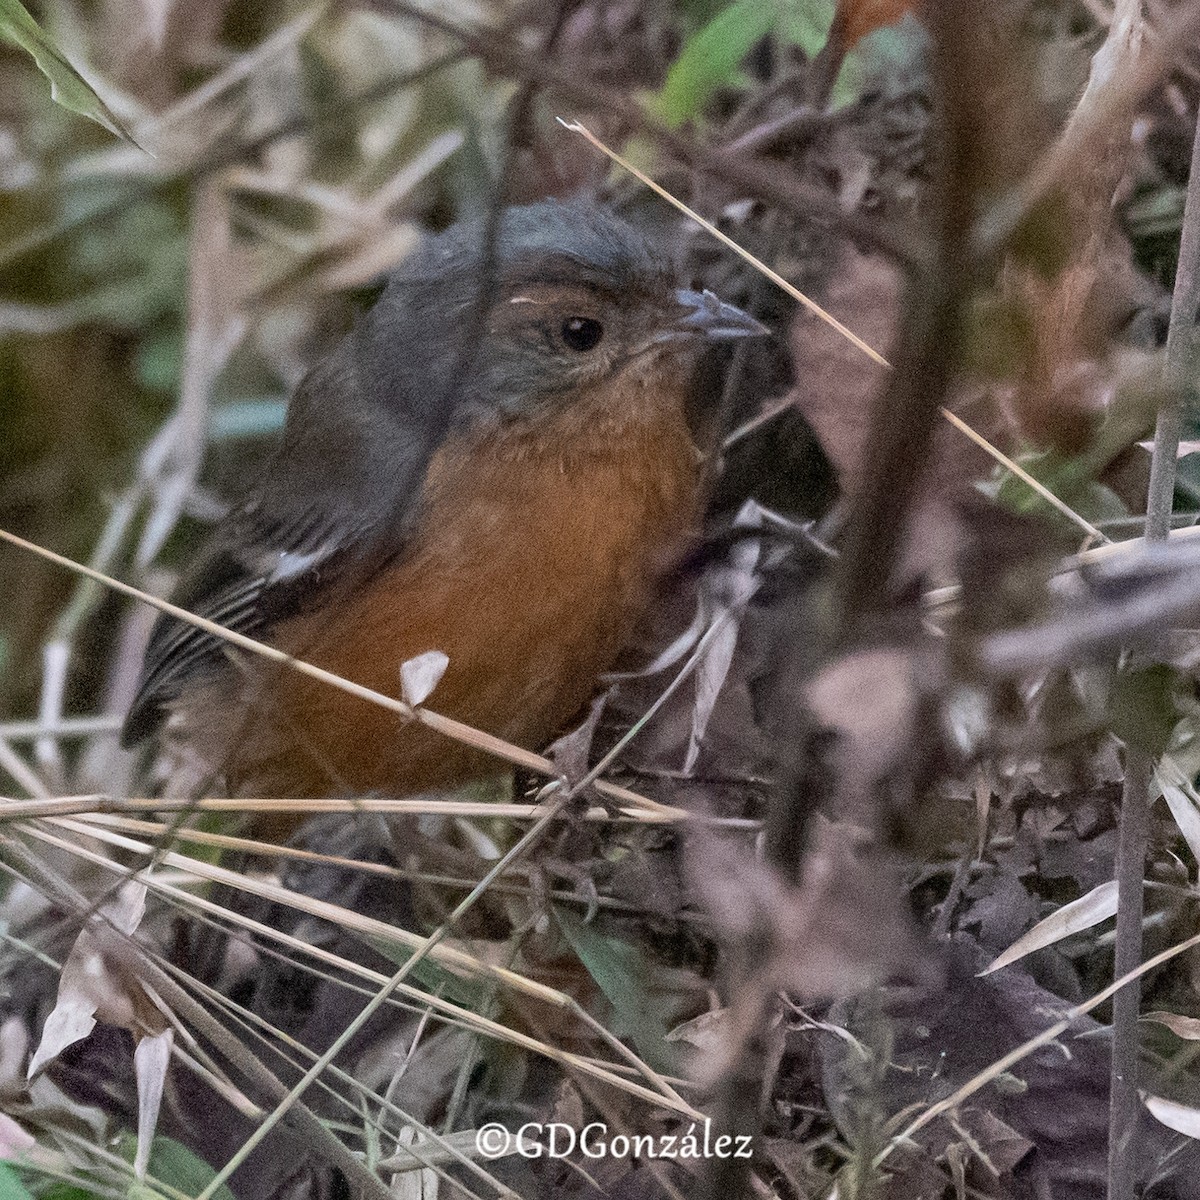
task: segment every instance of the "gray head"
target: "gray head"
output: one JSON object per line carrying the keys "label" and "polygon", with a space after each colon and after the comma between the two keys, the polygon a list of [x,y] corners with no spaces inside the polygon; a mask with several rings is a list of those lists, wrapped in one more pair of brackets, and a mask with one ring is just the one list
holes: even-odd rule
{"label": "gray head", "polygon": [[618,374],[636,359],[686,354],[707,339],[765,333],[759,324],[712,296],[678,288],[675,267],[662,249],[615,215],[590,203],[549,201],[505,210],[498,223],[489,263],[483,221],[464,223],[428,240],[394,275],[369,318],[373,348],[382,358],[403,348],[396,365],[410,379],[422,379],[426,404],[440,387],[456,397],[452,408],[514,416],[569,397],[578,390]]}

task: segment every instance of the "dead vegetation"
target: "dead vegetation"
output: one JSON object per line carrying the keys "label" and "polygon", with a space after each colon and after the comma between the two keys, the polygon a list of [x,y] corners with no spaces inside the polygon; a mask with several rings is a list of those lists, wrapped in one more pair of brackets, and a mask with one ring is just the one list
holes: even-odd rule
{"label": "dead vegetation", "polygon": [[[1196,895],[1200,842],[1195,369],[1200,206],[1191,202],[1200,22],[1192,5],[1066,0],[946,4],[814,0],[663,3],[231,5],[217,0],[31,3],[37,36],[0,0],[5,72],[0,82],[0,581],[1,775],[0,1197],[583,1196],[950,1197],[1183,1200],[1200,1194]],[[704,534],[657,601],[586,722],[534,753],[441,717],[435,663],[419,663],[380,705],[495,755],[496,778],[451,796],[288,798],[157,794],[153,763],[117,745],[154,609],[194,548],[267,454],[291,390],[426,231],[512,203],[584,191],[676,245],[689,276],[768,323],[778,336],[718,353],[697,372],[692,418],[712,482]],[[479,1131],[529,1126],[571,1154],[492,1153]],[[287,846],[244,836],[252,812],[311,818]],[[639,171],[752,257],[749,262],[647,188]]]}

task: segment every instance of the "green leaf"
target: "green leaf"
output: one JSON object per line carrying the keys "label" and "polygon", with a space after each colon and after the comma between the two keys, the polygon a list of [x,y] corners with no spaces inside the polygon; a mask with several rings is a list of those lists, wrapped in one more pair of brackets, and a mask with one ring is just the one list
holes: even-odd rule
{"label": "green leaf", "polygon": [[222,441],[273,436],[282,430],[286,416],[287,400],[282,397],[243,398],[228,402],[213,409],[210,414],[210,438],[214,441]]}
{"label": "green leaf", "polygon": [[671,129],[699,117],[719,88],[741,84],[741,63],[757,42],[773,30],[783,42],[800,47],[810,58],[819,52],[828,37],[834,10],[832,0],[816,0],[807,3],[790,0],[737,0],[714,17],[686,42],[659,92],[649,100],[650,111]]}
{"label": "green leaf", "polygon": [[[153,1141],[148,1170],[148,1178],[166,1185],[187,1196],[200,1195],[215,1177],[215,1171],[205,1162],[180,1143],[168,1137],[158,1136]],[[134,1183],[127,1192],[131,1200],[161,1199],[161,1194],[150,1185]],[[132,1162],[136,1151],[137,1137],[130,1132],[121,1137],[120,1148],[121,1156]],[[235,1200],[233,1193],[224,1185],[214,1193],[214,1200]]]}
{"label": "green leaf", "polygon": [[1169,186],[1160,187],[1140,196],[1129,204],[1126,213],[1126,223],[1135,236],[1178,235],[1181,228],[1186,191],[1183,185]]}
{"label": "green leaf", "polygon": [[607,935],[565,908],[553,906],[554,915],[567,940],[594,981],[612,1006],[615,1019],[606,1023],[617,1036],[631,1038],[643,1058],[653,1069],[669,1072],[677,1069],[678,1044],[666,1041],[666,1036],[684,1017],[694,1015],[698,989],[698,978],[690,972],[665,967],[648,958],[639,948],[624,939]]}
{"label": "green leaf", "polygon": [[[494,986],[483,976],[458,974],[451,969],[425,957],[411,972],[409,981],[472,1011],[483,1012]],[[383,936],[359,935],[361,940],[397,966],[404,966],[414,954],[412,947],[399,939],[393,940]]]}
{"label": "green leaf", "polygon": [[29,1191],[25,1188],[20,1179],[6,1164],[0,1162],[0,1200],[34,1200]]}
{"label": "green leaf", "polygon": [[138,144],[93,89],[59,51],[19,0],[0,0],[0,36],[27,52],[50,82],[52,98],[61,105],[98,123],[119,137],[133,144]]}
{"label": "green leaf", "polygon": [[1117,677],[1109,702],[1109,716],[1111,729],[1123,742],[1138,746],[1158,758],[1166,751],[1181,713],[1178,700],[1185,684],[1178,672],[1164,665],[1155,665],[1144,669],[1123,671]]}

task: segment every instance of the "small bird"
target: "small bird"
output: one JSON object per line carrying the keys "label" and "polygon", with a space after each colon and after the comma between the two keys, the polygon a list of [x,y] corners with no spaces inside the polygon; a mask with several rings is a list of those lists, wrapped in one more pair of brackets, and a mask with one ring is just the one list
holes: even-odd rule
{"label": "small bird", "polygon": [[[759,322],[713,295],[680,288],[665,255],[629,224],[591,203],[547,201],[502,212],[489,251],[483,222],[464,223],[428,240],[391,276],[375,305],[332,354],[306,375],[290,402],[280,447],[246,497],[220,524],[175,596],[181,606],[379,692],[400,695],[400,664],[429,650],[445,652],[449,664],[429,703],[438,711],[529,749],[546,742],[586,703],[700,515],[700,457],[684,414],[690,364],[706,341],[766,334]],[[222,640],[170,617],[160,617],[150,640],[138,693],[125,721],[123,743],[132,746],[170,718],[173,735],[235,796],[404,795],[457,785],[497,771],[494,759],[286,667],[231,655]]]}

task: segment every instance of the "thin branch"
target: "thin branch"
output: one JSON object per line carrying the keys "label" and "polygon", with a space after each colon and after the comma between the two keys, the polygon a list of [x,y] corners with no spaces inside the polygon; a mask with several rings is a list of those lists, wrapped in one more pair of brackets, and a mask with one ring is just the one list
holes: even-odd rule
{"label": "thin branch", "polygon": [[983,176],[981,127],[986,119],[977,82],[993,65],[979,37],[985,14],[973,3],[932,6],[929,17],[934,40],[934,59],[940,92],[941,171],[930,189],[929,223],[935,239],[934,258],[924,275],[910,284],[910,315],[900,339],[901,350],[889,385],[877,399],[864,455],[876,467],[854,499],[839,571],[835,642],[844,646],[859,639],[888,605],[895,563],[902,546],[908,511],[915,497],[944,398],[957,369],[965,301],[976,272],[969,246],[977,188]]}
{"label": "thin branch", "polygon": [[1168,534],[1172,509],[1178,450],[1185,410],[1185,393],[1191,378],[1189,369],[1195,357],[1197,312],[1200,308],[1200,125],[1198,121],[1194,139],[1167,340],[1167,380],[1170,391],[1159,413],[1155,434],[1147,503],[1146,536],[1148,540],[1164,540]]}
{"label": "thin branch", "polygon": [[[1195,343],[1195,321],[1200,301],[1200,123],[1195,134],[1168,335],[1166,375],[1169,392],[1157,419],[1148,490],[1145,536],[1148,543],[1167,541],[1170,530],[1179,443],[1184,416],[1184,392]],[[1131,745],[1127,747],[1116,870],[1120,900],[1117,916],[1114,951],[1114,975],[1118,978],[1133,970],[1141,961],[1144,906],[1143,885],[1148,841],[1153,759],[1149,753]],[[1108,1200],[1132,1199],[1141,1103],[1138,1090],[1140,986],[1136,982],[1114,996],[1111,1083]],[[1119,8],[1111,28],[1115,32],[1131,18]]]}

